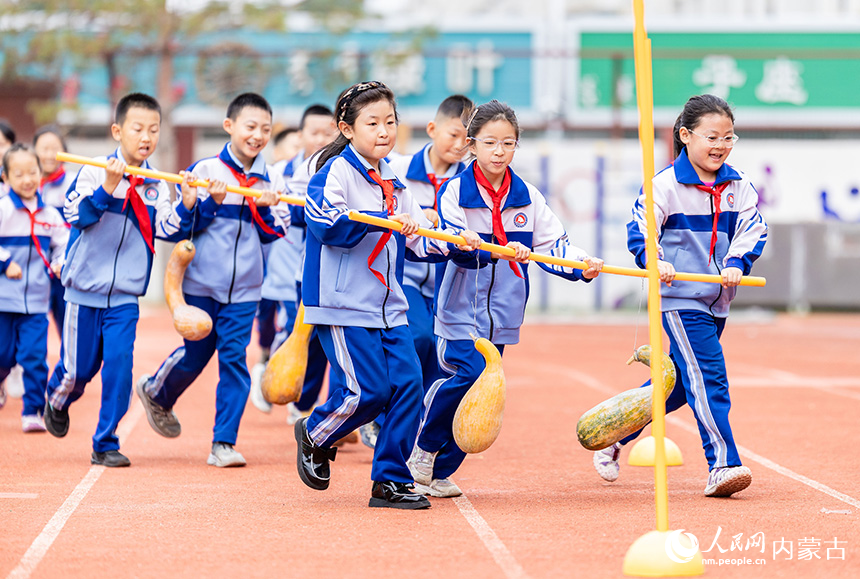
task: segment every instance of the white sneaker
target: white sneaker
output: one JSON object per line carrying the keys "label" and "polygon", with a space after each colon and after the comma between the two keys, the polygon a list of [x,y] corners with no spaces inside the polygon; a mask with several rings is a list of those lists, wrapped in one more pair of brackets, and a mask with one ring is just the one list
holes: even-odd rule
{"label": "white sneaker", "polygon": [[24,393],[23,372],[23,368],[19,365],[15,365],[11,370],[5,381],[5,385],[8,396],[19,399],[23,397]]}
{"label": "white sneaker", "polygon": [[246,462],[244,458],[239,452],[235,450],[231,444],[217,442],[212,445],[211,451],[206,464],[222,468],[225,467],[238,467],[245,466]]}
{"label": "white sneaker", "polygon": [[294,403],[287,403],[287,425],[293,425],[300,420],[306,416],[307,414],[298,409]]}
{"label": "white sneaker", "polygon": [[704,492],[705,496],[714,497],[728,497],[733,494],[749,487],[752,481],[752,475],[750,469],[745,466],[735,466],[733,467],[723,467],[715,468],[710,472],[707,485]]}
{"label": "white sneaker", "polygon": [[7,395],[5,387],[5,380],[1,382],[0,383],[0,408],[3,408],[5,404],[7,399]]}
{"label": "white sneaker", "polygon": [[265,399],[262,392],[262,379],[267,365],[263,363],[257,363],[253,368],[251,372],[250,400],[255,407],[262,412],[266,413],[270,413],[272,409],[272,404]]}
{"label": "white sneaker", "polygon": [[613,482],[618,479],[620,469],[619,462],[621,446],[618,442],[606,448],[593,453],[593,464],[598,474],[605,480],[609,482]]}
{"label": "white sneaker", "polygon": [[366,446],[374,450],[376,445],[380,428],[379,424],[375,421],[372,421],[359,427],[359,431],[362,443]]}
{"label": "white sneaker", "polygon": [[415,483],[414,488],[415,492],[419,494],[428,495],[439,498],[447,498],[459,496],[463,494],[457,485],[447,478],[441,479],[434,479],[427,485]]}
{"label": "white sneaker", "polygon": [[39,413],[34,415],[22,415],[22,432],[27,433],[46,432],[46,429],[43,418]]}
{"label": "white sneaker", "polygon": [[433,468],[437,452],[430,453],[419,448],[416,443],[410,456],[406,463],[413,477],[414,483],[430,486],[433,480]]}

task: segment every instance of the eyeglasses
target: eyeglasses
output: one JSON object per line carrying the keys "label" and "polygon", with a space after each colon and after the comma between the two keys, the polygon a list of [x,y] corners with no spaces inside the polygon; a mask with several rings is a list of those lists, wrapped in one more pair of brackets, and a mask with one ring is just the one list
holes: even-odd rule
{"label": "eyeglasses", "polygon": [[512,152],[518,148],[518,141],[516,140],[509,139],[501,141],[492,138],[480,139],[469,137],[469,140],[479,143],[487,150],[495,151],[500,144],[505,151]]}
{"label": "eyeglasses", "polygon": [[723,137],[701,135],[689,129],[687,129],[690,133],[705,139],[712,148],[715,148],[721,144],[722,144],[727,148],[732,148],[739,138],[740,136],[734,135]]}

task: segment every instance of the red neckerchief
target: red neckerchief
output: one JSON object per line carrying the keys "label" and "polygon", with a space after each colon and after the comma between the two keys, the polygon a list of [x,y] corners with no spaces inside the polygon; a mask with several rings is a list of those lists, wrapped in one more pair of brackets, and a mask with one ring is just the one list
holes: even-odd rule
{"label": "red neckerchief", "polygon": [[[484,175],[476,161],[473,165],[476,182],[485,189],[493,201],[492,216],[493,235],[496,239],[499,245],[507,245],[508,242],[501,215],[501,206],[502,200],[509,191],[511,182],[511,173],[509,169],[506,169],[503,181],[498,191],[495,190]],[[517,277],[523,278],[520,269],[514,261],[508,261],[509,265]]]}
{"label": "red neckerchief", "polygon": [[40,183],[40,188],[47,184],[54,184],[62,180],[65,176],[64,166],[60,165],[56,171],[51,174],[47,176],[42,176]]}
{"label": "red neckerchief", "polygon": [[714,213],[710,245],[708,266],[713,256],[715,258],[714,252],[717,239],[717,233],[719,216],[721,212],[721,195],[730,182],[726,181],[713,187],[709,187],[704,185],[696,184],[695,187],[702,191],[713,195],[714,201]]}
{"label": "red neckerchief", "polygon": [[[427,175],[428,179],[434,188],[434,192],[438,194],[439,190],[444,183],[449,179],[447,178],[443,178],[439,181],[434,173],[428,173]],[[434,200],[433,209],[437,211],[437,197],[438,196],[434,195]]]}
{"label": "red neckerchief", "polygon": [[129,203],[137,219],[139,228],[142,236],[147,246],[154,256],[155,252],[153,242],[153,237],[152,226],[147,208],[145,203],[140,197],[136,190],[137,185],[144,185],[145,181],[144,177],[132,175],[126,175],[129,184],[122,210],[125,211]]}
{"label": "red neckerchief", "polygon": [[[368,174],[382,189],[388,215],[394,215],[394,195],[393,197],[394,185],[393,180],[383,180],[374,169],[369,169]],[[385,230],[367,260],[368,268],[381,283],[390,291],[390,289],[385,280],[384,276],[378,271],[372,268],[372,264],[385,246],[391,235],[391,230]]]}
{"label": "red neckerchief", "polygon": [[30,221],[30,235],[37,252],[47,269],[49,277],[54,278],[55,276],[47,259],[43,251],[39,240],[35,233],[35,225],[52,226],[52,224],[38,221],[36,219],[36,214],[42,209],[38,208],[34,211],[30,211],[25,205],[23,208],[27,213]]}
{"label": "red neckerchief", "polygon": [[[267,225],[260,215],[257,205],[252,198],[246,197],[252,216],[253,221],[266,233],[270,235],[274,235],[278,237],[283,237],[283,235],[276,232]],[[231,166],[222,160],[222,163],[228,168],[239,183],[241,187],[251,188],[255,183],[259,181],[259,177],[248,177],[243,173],[236,170]]]}

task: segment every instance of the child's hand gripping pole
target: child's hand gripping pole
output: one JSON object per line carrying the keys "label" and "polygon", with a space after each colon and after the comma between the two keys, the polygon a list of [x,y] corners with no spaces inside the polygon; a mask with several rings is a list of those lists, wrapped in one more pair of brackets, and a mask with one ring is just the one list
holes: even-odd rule
{"label": "child's hand gripping pole", "polygon": [[[178,184],[184,183],[182,175],[127,165],[125,171],[130,174],[149,178],[162,180]],[[82,156],[59,152],[56,156],[58,161],[105,168],[108,162]],[[227,191],[248,197],[259,198],[262,191],[244,187],[231,185],[227,185]],[[305,205],[305,200],[299,196],[279,195],[280,200],[286,203],[294,205]],[[192,186],[208,188],[210,182],[199,179],[189,184]]]}
{"label": "child's hand gripping pole", "polygon": [[[401,224],[393,220],[371,216],[351,209],[348,216],[351,220],[368,224],[400,231]],[[583,270],[588,270],[589,265],[584,262],[535,253],[531,253],[528,260]],[[467,242],[460,236],[452,235],[441,231],[419,228],[415,234],[464,246]],[[680,281],[689,281],[713,283],[723,283],[721,275],[709,274],[699,274],[678,272],[674,279]],[[609,265],[604,265],[600,273],[606,273],[644,278],[648,276],[647,270]],[[516,253],[512,248],[484,242],[480,246],[479,250],[515,257]],[[766,279],[762,277],[750,276],[744,276],[739,285],[758,287],[765,287]]]}

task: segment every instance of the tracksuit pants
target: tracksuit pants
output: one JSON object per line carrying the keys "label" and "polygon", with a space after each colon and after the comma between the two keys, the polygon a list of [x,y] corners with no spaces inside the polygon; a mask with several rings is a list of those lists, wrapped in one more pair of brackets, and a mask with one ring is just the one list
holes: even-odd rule
{"label": "tracksuit pants", "polygon": [[[742,464],[734,441],[728,417],[731,404],[728,389],[728,382],[723,351],[719,340],[725,326],[726,318],[718,318],[695,309],[663,312],[663,325],[670,338],[670,354],[676,369],[676,385],[666,402],[666,413],[672,412],[687,403],[691,408],[697,421],[703,447],[710,469],[728,466],[738,466]],[[625,445],[639,436],[641,430],[620,441]],[[643,386],[650,384],[649,380]]]}
{"label": "tracksuit pants", "polygon": [[434,329],[433,298],[426,297],[416,288],[404,285],[403,289],[409,305],[407,316],[410,331],[413,337],[416,349],[421,365],[424,391],[427,392],[436,380],[442,378],[436,353]]}
{"label": "tracksuit pants", "polygon": [[421,401],[421,377],[412,337],[407,325],[386,329],[378,329],[348,326],[318,326],[319,337],[330,364],[330,393],[327,401],[313,410],[306,424],[311,441],[325,449],[358,427],[371,421],[384,410],[387,419],[380,429],[374,453],[371,475],[372,480],[412,483],[413,479],[406,463],[412,449],[419,420]]}
{"label": "tracksuit pants", "polygon": [[22,415],[40,415],[44,412],[46,385],[48,379],[47,350],[48,319],[45,313],[31,314],[0,312],[0,383],[5,379],[16,364],[22,365],[24,389]]}
{"label": "tracksuit pants", "polygon": [[[472,340],[447,340],[437,336],[437,350],[439,366],[445,377],[436,381],[426,393],[424,399],[424,412],[417,439],[417,446],[424,451],[438,453],[435,459],[433,478],[437,479],[446,478],[452,475],[462,463],[466,455],[456,444],[453,434],[453,420],[459,403],[486,367],[485,359],[476,349]],[[504,351],[504,345],[496,345],[501,355]]]}
{"label": "tracksuit pants", "polygon": [[[295,404],[300,411],[305,412],[311,409],[317,401],[321,391],[328,362],[315,327],[312,333],[308,348],[308,359],[302,393],[300,399]],[[292,332],[297,314],[297,303],[292,301],[281,301],[279,305],[279,320],[283,320],[282,329],[278,331],[272,343],[272,353],[283,344]]]}
{"label": "tracksuit pants", "polygon": [[199,375],[217,350],[218,354],[219,380],[216,391],[216,411],[212,442],[235,444],[238,436],[238,430],[250,389],[250,378],[246,358],[246,350],[250,343],[254,318],[257,307],[257,302],[223,304],[211,298],[185,294],[186,302],[207,312],[213,320],[213,329],[207,337],[198,341],[185,340],[184,345],[173,352],[162,364],[145,389],[152,399],[164,408],[172,408],[178,399]]}
{"label": "tracksuit pants", "polygon": [[277,330],[275,321],[278,302],[264,298],[262,298],[257,307],[256,315],[258,331],[258,344],[263,349],[268,349],[272,347],[276,334]]}
{"label": "tracksuit pants", "polygon": [[64,300],[65,289],[59,277],[55,276],[51,278],[50,301],[50,310],[60,336],[62,337],[63,324],[65,316],[65,311],[66,303]]}
{"label": "tracksuit pants", "polygon": [[62,336],[60,358],[47,385],[47,396],[52,407],[57,410],[64,410],[81,397],[86,386],[101,369],[102,392],[98,423],[93,439],[93,451],[100,452],[119,449],[119,440],[115,433],[119,423],[128,410],[131,398],[132,382],[133,353],[139,310],[137,303],[107,308],[95,308],[67,302]]}

